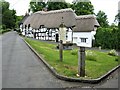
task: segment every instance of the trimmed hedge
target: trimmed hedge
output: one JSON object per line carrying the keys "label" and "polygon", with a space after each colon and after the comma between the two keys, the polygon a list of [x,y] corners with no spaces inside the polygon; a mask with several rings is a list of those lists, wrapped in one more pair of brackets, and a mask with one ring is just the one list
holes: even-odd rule
{"label": "trimmed hedge", "polygon": [[120,31],[117,27],[111,28],[100,28],[102,27],[98,28],[98,29],[95,36],[95,42],[94,46],[98,47],[101,46],[102,48],[113,49],[118,49],[116,50],[120,49]]}

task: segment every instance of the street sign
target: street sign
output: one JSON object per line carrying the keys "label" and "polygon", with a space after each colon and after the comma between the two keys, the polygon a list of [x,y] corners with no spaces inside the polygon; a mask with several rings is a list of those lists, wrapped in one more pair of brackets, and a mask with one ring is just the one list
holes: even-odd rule
{"label": "street sign", "polygon": [[67,28],[65,27],[59,27],[59,32],[58,30],[59,36],[59,41],[62,40],[64,45],[66,42],[66,32]]}

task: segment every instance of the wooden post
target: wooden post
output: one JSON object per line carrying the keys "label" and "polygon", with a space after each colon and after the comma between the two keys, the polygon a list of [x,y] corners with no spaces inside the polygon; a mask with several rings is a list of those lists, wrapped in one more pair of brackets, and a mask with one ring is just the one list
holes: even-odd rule
{"label": "wooden post", "polygon": [[63,60],[63,42],[64,41],[60,40],[59,47],[59,52],[60,56],[59,54],[60,58],[61,63]]}
{"label": "wooden post", "polygon": [[79,77],[84,77],[85,75],[85,47],[80,47],[80,50],[78,52],[78,74],[81,76]]}

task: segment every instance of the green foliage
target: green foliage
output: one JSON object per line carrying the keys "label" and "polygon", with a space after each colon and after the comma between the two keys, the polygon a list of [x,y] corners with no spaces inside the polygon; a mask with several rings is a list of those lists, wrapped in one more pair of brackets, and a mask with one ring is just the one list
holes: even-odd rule
{"label": "green foliage", "polygon": [[0,29],[0,34],[3,34],[12,30],[9,29],[5,29],[7,30]]}
{"label": "green foliage", "polygon": [[108,27],[109,26],[108,21],[107,14],[106,16],[105,12],[101,11],[99,11],[96,16],[99,23],[101,27]]}
{"label": "green foliage", "polygon": [[115,58],[115,61],[120,61],[120,56],[119,56]]}
{"label": "green foliage", "polygon": [[74,12],[78,15],[83,15],[94,14],[94,8],[91,2],[76,2],[72,5],[72,9],[76,11]]}
{"label": "green foliage", "polygon": [[112,51],[111,49],[108,53],[108,55],[114,56],[118,56],[118,54],[114,48]]}
{"label": "green foliage", "polygon": [[30,11],[34,12],[32,13],[43,10],[43,7],[44,9],[46,5],[45,2],[36,2],[38,3],[34,2],[30,2]]}
{"label": "green foliage", "polygon": [[74,49],[70,51],[71,55],[77,55],[78,53],[78,51]]}
{"label": "green foliage", "polygon": [[44,2],[36,2],[38,3],[34,2],[30,2],[30,9],[34,14],[34,12],[44,10],[42,9],[47,8],[48,11],[53,10],[57,10],[67,8],[69,7],[69,4],[65,2],[65,0],[60,1],[62,2],[53,2],[50,0],[46,3]]}
{"label": "green foliage", "polygon": [[117,22],[119,22],[120,18],[120,11],[115,17],[115,22],[119,21]]}
{"label": "green foliage", "polygon": [[75,10],[75,12],[77,15],[81,15],[94,14],[94,8],[91,2],[90,1],[88,2],[75,2],[71,4],[66,2],[64,1],[66,0],[58,0],[60,1],[56,0],[58,1],[54,0],[48,0],[48,2],[47,3],[43,2],[37,2],[39,3],[34,2],[30,2],[30,12],[31,10],[34,14],[34,12],[44,10],[42,9],[47,8],[48,11],[52,10],[56,10],[68,8],[73,8],[71,9]]}
{"label": "green foliage", "polygon": [[68,8],[68,4],[64,1],[62,2],[49,2],[47,3],[47,7],[48,11],[52,10],[56,10]]}
{"label": "green foliage", "polygon": [[92,51],[88,50],[87,52],[86,50],[86,59],[92,61],[97,61],[97,55]]}
{"label": "green foliage", "polygon": [[16,19],[16,28],[18,28],[21,20],[22,20],[23,16],[17,16]]}
{"label": "green foliage", "polygon": [[9,2],[7,2],[3,0],[1,1],[0,2],[2,6],[2,13],[6,10],[8,10],[10,5]]}
{"label": "green foliage", "polygon": [[14,14],[13,10],[6,10],[3,14],[2,18],[2,22],[5,26],[6,24],[6,28],[14,28],[15,27],[16,19],[14,16]]}
{"label": "green foliage", "polygon": [[115,49],[120,49],[120,29],[119,31],[118,27],[116,27],[102,28],[101,27],[99,28],[98,29],[95,36],[95,46],[99,47],[100,45],[102,48]]}
{"label": "green foliage", "polygon": [[14,28],[15,27],[16,19],[16,14],[15,16],[16,12],[14,9],[12,10],[9,9],[9,2],[4,1],[0,1],[1,4],[2,2],[2,19],[3,29],[10,28]]}

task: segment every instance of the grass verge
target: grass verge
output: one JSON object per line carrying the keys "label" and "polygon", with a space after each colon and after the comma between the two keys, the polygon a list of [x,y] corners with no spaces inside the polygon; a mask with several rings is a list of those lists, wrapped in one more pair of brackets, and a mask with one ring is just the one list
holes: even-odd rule
{"label": "grass verge", "polygon": [[[78,51],[77,50],[76,48],[74,51],[73,53],[71,50],[64,50],[63,54],[64,56],[63,61],[62,63],[59,59],[59,49],[58,51],[55,47],[57,46],[54,44],[50,44],[46,42],[42,42],[26,38],[24,39],[39,53],[42,57],[43,58],[52,66],[54,67],[59,74],[69,77],[76,77],[74,78],[78,77],[76,76],[78,69],[78,55],[76,54],[72,54]],[[91,52],[95,54],[95,59],[97,60],[86,59],[86,68],[85,66],[86,73],[86,77],[84,78],[90,79],[94,79],[98,78],[106,73],[113,68],[118,65],[118,61],[116,61],[117,56],[111,56],[106,53],[108,52],[101,52],[93,50],[89,50],[89,52]]]}
{"label": "grass verge", "polygon": [[0,34],[3,34],[12,30],[9,29],[7,30],[0,30]]}

